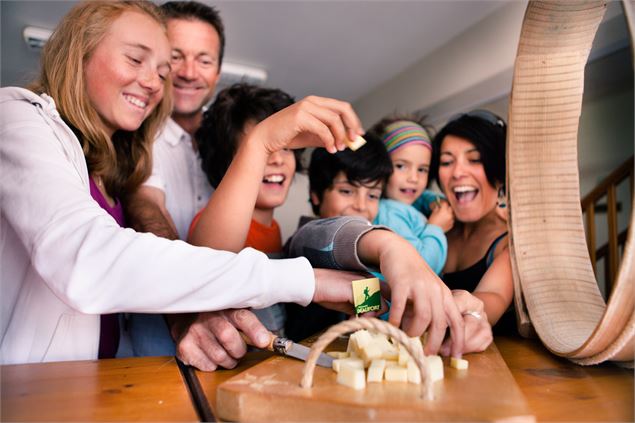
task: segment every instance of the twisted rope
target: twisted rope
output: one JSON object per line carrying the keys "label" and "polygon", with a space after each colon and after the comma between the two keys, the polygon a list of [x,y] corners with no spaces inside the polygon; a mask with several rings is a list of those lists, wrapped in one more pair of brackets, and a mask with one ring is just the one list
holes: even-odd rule
{"label": "twisted rope", "polygon": [[421,374],[421,397],[429,400],[433,400],[432,382],[428,376],[426,367],[424,363],[424,354],[420,342],[416,342],[412,340],[400,329],[384,321],[374,318],[358,318],[341,322],[331,327],[318,338],[318,339],[312,346],[304,366],[300,385],[304,388],[310,388],[313,383],[313,376],[317,360],[320,353],[334,340],[341,335],[363,329],[371,330],[389,336],[400,344],[404,346],[410,355],[414,360]]}

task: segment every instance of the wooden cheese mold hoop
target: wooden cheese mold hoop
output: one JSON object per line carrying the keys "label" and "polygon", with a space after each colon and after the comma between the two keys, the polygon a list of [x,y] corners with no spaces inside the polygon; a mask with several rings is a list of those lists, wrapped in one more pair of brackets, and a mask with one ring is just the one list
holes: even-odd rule
{"label": "wooden cheese mold hoop", "polygon": [[426,366],[424,362],[424,355],[423,350],[419,344],[406,335],[403,331],[387,322],[374,318],[357,318],[344,321],[330,327],[327,331],[322,334],[312,346],[302,372],[301,387],[306,388],[312,387],[313,381],[313,376],[318,356],[333,341],[340,336],[349,333],[359,330],[365,329],[381,333],[392,338],[400,344],[404,346],[410,355],[414,360],[421,374],[421,397],[429,400],[433,399],[433,395],[432,384],[428,376]]}
{"label": "wooden cheese mold hoop", "polygon": [[[548,350],[583,365],[596,364],[610,359],[632,368],[635,345],[635,252],[634,238],[635,214],[631,212],[629,232],[615,285],[607,305],[599,291],[588,253],[579,197],[579,175],[577,159],[577,138],[584,84],[584,70],[594,38],[606,8],[606,0],[572,2],[530,1],[524,18],[515,65],[509,113],[507,156],[510,251],[514,281],[515,302],[521,334],[528,336],[534,329]],[[633,5],[624,0],[623,5],[633,49]]]}

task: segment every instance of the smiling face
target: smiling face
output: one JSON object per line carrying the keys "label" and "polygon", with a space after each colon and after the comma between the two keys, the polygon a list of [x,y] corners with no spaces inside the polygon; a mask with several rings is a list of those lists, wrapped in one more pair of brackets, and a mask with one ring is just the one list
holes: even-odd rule
{"label": "smiling face", "polygon": [[339,172],[334,179],[332,186],[325,190],[321,203],[316,193],[311,193],[311,200],[314,205],[319,205],[319,214],[321,218],[335,217],[340,216],[360,216],[372,222],[378,213],[380,199],[383,187],[383,183],[380,181],[371,182],[366,184],[355,183],[349,182],[344,172]]}
{"label": "smiling face", "polygon": [[142,13],[128,11],[123,13],[114,21],[102,40],[93,51],[84,68],[87,95],[91,103],[101,118],[107,132],[111,136],[117,130],[133,131],[139,128],[163,97],[164,81],[170,72],[169,61],[169,45],[163,29],[155,20]]}
{"label": "smiling face", "polygon": [[439,183],[451,206],[458,221],[465,222],[476,222],[496,208],[497,194],[497,187],[492,186],[488,181],[481,159],[480,153],[470,141],[453,135],[446,135],[441,145],[439,165]]}
{"label": "smiling face", "polygon": [[268,160],[256,202],[256,208],[260,209],[271,210],[282,205],[285,201],[293,178],[296,167],[295,156],[292,150],[288,149],[283,149],[270,154]]}
{"label": "smiling face", "polygon": [[393,167],[393,172],[386,187],[386,196],[391,199],[396,200],[411,205],[421,194],[427,186],[431,155],[431,150],[427,147],[423,145],[414,143],[406,145],[395,150],[390,154]]}
{"label": "smiling face", "polygon": [[[269,155],[260,187],[255,206],[254,218],[262,223],[267,223],[273,215],[274,208],[281,206],[285,202],[296,168],[295,156],[292,150],[288,149],[283,149],[275,152]],[[256,124],[254,121],[248,121],[245,125],[242,136],[240,137],[239,144],[243,142]]]}
{"label": "smiling face", "polygon": [[220,77],[219,61],[220,47],[220,38],[214,27],[209,23],[194,19],[169,19],[168,24],[168,35],[172,49],[171,59],[173,92],[174,100],[173,116],[189,117],[199,114],[204,106],[213,96],[216,85]]}

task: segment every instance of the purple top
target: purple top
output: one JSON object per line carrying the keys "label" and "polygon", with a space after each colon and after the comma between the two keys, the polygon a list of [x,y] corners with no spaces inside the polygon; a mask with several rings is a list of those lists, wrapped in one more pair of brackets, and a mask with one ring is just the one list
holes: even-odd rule
{"label": "purple top", "polygon": [[108,203],[106,199],[99,189],[92,176],[89,178],[90,182],[90,193],[92,197],[100,206],[103,209],[114,218],[117,223],[122,227],[126,227],[126,224],[122,204],[115,198],[116,204],[112,208]]}
{"label": "purple top", "polygon": [[[98,358],[114,358],[116,354],[119,344],[119,328],[118,313],[100,315],[100,336]],[[90,193],[92,197],[99,205],[103,209],[114,218],[117,223],[122,227],[126,227],[123,208],[120,202],[116,199],[116,205],[111,207],[106,199],[99,189],[92,176],[89,178],[90,184]]]}

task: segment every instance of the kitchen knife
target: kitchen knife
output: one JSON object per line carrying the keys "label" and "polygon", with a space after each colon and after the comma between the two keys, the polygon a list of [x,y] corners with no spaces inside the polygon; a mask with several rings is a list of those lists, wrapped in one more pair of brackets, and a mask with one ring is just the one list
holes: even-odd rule
{"label": "kitchen knife", "polygon": [[[286,338],[280,337],[270,333],[270,340],[269,344],[265,349],[284,356],[294,357],[303,361],[307,360],[310,350],[310,348],[292,341]],[[319,354],[316,364],[320,366],[330,368],[332,367],[333,357],[330,356],[324,353]],[[240,332],[241,336],[246,343],[257,348],[249,338],[242,332]]]}

